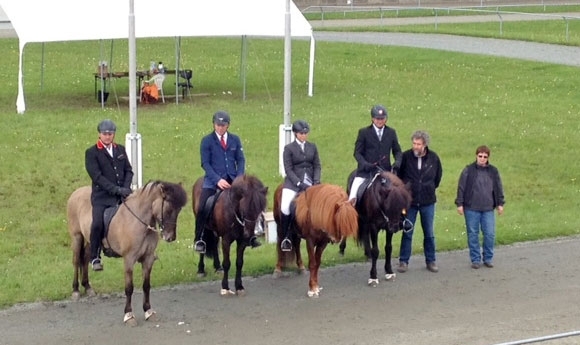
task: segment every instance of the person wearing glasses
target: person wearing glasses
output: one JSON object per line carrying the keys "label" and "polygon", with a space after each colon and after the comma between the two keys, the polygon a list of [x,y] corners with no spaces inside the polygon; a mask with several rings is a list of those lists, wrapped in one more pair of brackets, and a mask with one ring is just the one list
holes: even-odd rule
{"label": "person wearing glasses", "polygon": [[99,134],[96,144],[90,146],[85,153],[85,164],[86,170],[92,181],[91,203],[92,207],[92,218],[90,240],[90,253],[91,265],[94,271],[99,271],[103,270],[100,254],[101,244],[104,234],[104,223],[103,216],[106,208],[115,206],[132,193],[131,185],[134,174],[124,146],[115,143],[116,124],[112,121],[107,118],[98,124],[97,129]]}
{"label": "person wearing glasses", "polygon": [[[402,162],[398,174],[405,184],[410,184],[412,195],[412,203],[407,213],[408,218],[414,225],[418,214],[420,215],[423,234],[423,246],[427,271],[435,273],[439,271],[436,262],[436,251],[434,231],[434,223],[436,196],[436,190],[439,186],[442,178],[442,165],[437,154],[429,148],[430,138],[428,133],[418,129],[411,136],[412,148],[403,153]],[[414,229],[402,234],[400,249],[398,272],[403,273],[407,271],[412,251],[412,240]]]}
{"label": "person wearing glasses", "polygon": [[460,176],[457,189],[457,194],[455,202],[458,214],[465,217],[468,244],[472,268],[477,269],[481,267],[482,261],[482,254],[479,239],[480,229],[483,235],[483,265],[489,268],[493,267],[495,235],[495,219],[494,210],[497,209],[498,216],[503,214],[505,201],[501,178],[498,169],[489,163],[490,148],[484,145],[476,148],[476,161],[465,167]]}

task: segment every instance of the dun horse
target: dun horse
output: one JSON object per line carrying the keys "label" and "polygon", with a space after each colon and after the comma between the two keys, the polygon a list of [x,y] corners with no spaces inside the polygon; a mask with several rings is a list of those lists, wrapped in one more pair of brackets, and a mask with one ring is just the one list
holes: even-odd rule
{"label": "dun horse", "polygon": [[[119,206],[118,210],[111,220],[108,231],[102,245],[106,254],[124,257],[125,287],[126,298],[124,322],[130,325],[137,325],[132,309],[133,279],[133,268],[136,262],[140,262],[142,266],[143,282],[143,308],[146,320],[154,318],[155,313],[150,304],[150,280],[152,267],[156,258],[155,252],[160,236],[167,242],[173,242],[176,238],[178,214],[187,201],[187,194],[181,185],[160,181],[154,181],[148,183],[132,194]],[[74,277],[72,285],[73,289],[72,299],[77,301],[80,297],[79,286],[79,273],[82,277],[82,284],[88,297],[96,295],[89,282],[89,272],[90,248],[89,244],[92,213],[90,198],[91,194],[91,187],[85,186],[74,191],[69,198],[67,206],[68,226],[73,254]]]}
{"label": "dun horse", "polygon": [[[267,201],[266,197],[268,188],[256,177],[251,175],[241,175],[234,180],[230,188],[225,190],[219,194],[211,214],[206,223],[202,238],[206,243],[206,256],[214,258],[214,268],[219,269],[218,242],[221,237],[223,257],[223,271],[221,295],[245,294],[245,290],[242,284],[242,272],[244,251],[255,231],[256,223],[262,220],[262,214],[266,207]],[[230,255],[230,247],[233,242],[236,242],[236,257],[235,292],[229,289],[228,275],[231,264]],[[198,178],[193,187],[192,207],[195,216],[198,212],[198,208],[204,206],[198,205],[204,178]],[[204,254],[200,254],[200,261],[198,267],[198,274],[204,274]]]}
{"label": "dun horse", "polygon": [[[412,198],[408,187],[394,174],[382,171],[376,175],[364,191],[360,200],[357,204],[357,210],[359,214],[359,232],[357,240],[359,244],[364,246],[365,255],[371,259],[370,277],[367,285],[375,287],[380,283],[377,277],[376,263],[379,255],[378,242],[378,235],[381,228],[387,231],[385,249],[385,279],[390,280],[396,277],[391,265],[392,245],[392,236],[401,229],[412,230],[412,225],[405,215],[407,210],[410,206]],[[354,172],[349,175],[348,183],[349,187],[354,177]],[[344,250],[344,241],[341,245],[341,250]]]}
{"label": "dun horse", "polygon": [[[324,249],[330,243],[335,243],[351,236],[356,237],[358,232],[357,213],[353,205],[348,202],[348,196],[341,187],[329,184],[321,184],[310,187],[304,192],[298,194],[295,200],[296,206],[295,222],[294,223],[296,236],[292,239],[293,245],[293,254],[296,258],[298,267],[303,270],[302,260],[300,256],[300,238],[305,238],[308,254],[310,275],[308,297],[318,297],[322,288],[319,284],[318,274]],[[275,191],[274,200],[274,216],[277,223],[277,228],[281,229],[280,218],[280,201],[283,187],[282,183]],[[278,260],[274,274],[276,276],[280,275],[286,254],[279,249],[282,235],[279,229],[278,234]]]}

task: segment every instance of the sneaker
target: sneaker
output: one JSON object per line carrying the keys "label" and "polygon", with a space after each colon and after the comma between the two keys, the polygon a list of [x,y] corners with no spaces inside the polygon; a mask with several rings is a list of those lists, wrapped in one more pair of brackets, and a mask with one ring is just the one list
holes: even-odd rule
{"label": "sneaker", "polygon": [[429,262],[431,263],[427,263],[426,267],[428,271],[435,273],[437,273],[439,269],[438,268],[435,262]]}
{"label": "sneaker", "polygon": [[261,246],[261,244],[255,236],[253,236],[252,238],[251,236],[250,243],[249,241],[251,247],[253,248],[257,248],[257,247]]}
{"label": "sneaker", "polygon": [[198,240],[200,241],[195,242],[195,251],[201,254],[205,254],[206,250],[206,245],[204,241],[202,240]]}
{"label": "sneaker", "polygon": [[92,260],[91,263],[93,271],[101,271],[103,270],[103,266],[100,259],[98,258],[96,258]]}
{"label": "sneaker", "polygon": [[285,238],[281,243],[280,247],[282,251],[287,252],[292,250],[292,245],[291,241],[287,238]]}
{"label": "sneaker", "polygon": [[477,263],[475,262],[471,264],[471,268],[474,269],[479,269],[480,267],[480,263]]}
{"label": "sneaker", "polygon": [[408,268],[408,264],[404,262],[400,262],[398,266],[397,270],[399,273],[403,273],[407,272]]}
{"label": "sneaker", "polygon": [[489,262],[484,262],[484,266],[489,267],[487,268],[492,268],[494,267],[493,263]]}

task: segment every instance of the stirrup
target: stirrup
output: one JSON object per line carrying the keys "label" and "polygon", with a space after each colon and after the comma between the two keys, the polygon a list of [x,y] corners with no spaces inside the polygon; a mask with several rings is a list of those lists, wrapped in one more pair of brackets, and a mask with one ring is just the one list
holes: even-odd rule
{"label": "stirrup", "polygon": [[206,250],[206,244],[203,240],[199,240],[195,243],[194,247],[195,251],[201,254],[205,254]]}
{"label": "stirrup", "polygon": [[292,245],[291,241],[287,238],[285,238],[281,243],[280,247],[282,251],[287,252],[291,251],[292,249]]}

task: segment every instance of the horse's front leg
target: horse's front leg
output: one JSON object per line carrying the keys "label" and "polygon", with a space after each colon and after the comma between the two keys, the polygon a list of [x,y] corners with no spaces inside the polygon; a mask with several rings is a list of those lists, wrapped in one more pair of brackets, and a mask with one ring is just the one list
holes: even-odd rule
{"label": "horse's front leg", "polygon": [[219,252],[216,252],[215,256],[214,257],[213,262],[214,272],[219,273],[221,273],[223,270],[220,260],[219,256]]}
{"label": "horse's front leg", "polygon": [[124,312],[125,312],[124,319],[124,323],[130,326],[136,326],[137,322],[133,313],[132,308],[132,295],[134,290],[133,281],[133,266],[135,262],[131,260],[125,259],[125,288],[126,302]]}
{"label": "horse's front leg", "polygon": [[235,282],[236,293],[239,295],[245,295],[245,290],[242,283],[242,274],[244,259],[244,252],[246,247],[245,240],[241,239],[237,241],[236,265]]}
{"label": "horse's front leg", "polygon": [[342,239],[339,245],[339,254],[342,256],[344,256],[346,245],[347,239],[346,237]]}
{"label": "horse's front leg", "polygon": [[385,271],[385,279],[388,280],[394,280],[396,276],[392,269],[391,259],[392,253],[392,243],[393,233],[388,230],[387,231],[385,249],[385,266],[384,264]]}
{"label": "horse's front leg", "polygon": [[220,292],[221,296],[234,295],[236,293],[229,289],[228,275],[231,264],[230,257],[230,248],[231,244],[229,240],[222,238],[222,245],[223,261],[222,263],[223,267],[222,288]]}
{"label": "horse's front leg", "polygon": [[306,240],[306,245],[308,254],[309,262],[309,289],[307,293],[308,297],[314,297],[318,296],[318,291],[317,280],[315,277],[317,273],[316,256],[315,250],[316,250],[314,241],[308,237]]}
{"label": "horse's front leg", "polygon": [[372,225],[369,229],[370,241],[371,245],[370,252],[371,264],[370,277],[367,283],[369,286],[376,287],[379,283],[377,276],[377,272],[376,265],[379,254],[378,245],[378,234],[379,230]]}
{"label": "horse's front leg", "polygon": [[198,264],[197,276],[201,278],[206,276],[204,260],[205,254],[199,254],[200,258]]}
{"label": "horse's front leg", "polygon": [[311,291],[313,291],[316,293],[312,296],[308,297],[319,297],[319,294],[322,288],[319,284],[318,278],[319,270],[321,264],[321,260],[323,252],[328,244],[328,240],[322,240],[316,245],[315,249],[314,258],[315,262],[314,269],[310,271]]}
{"label": "horse's front leg", "polygon": [[150,292],[151,286],[150,281],[152,269],[155,259],[155,255],[151,255],[145,259],[142,263],[143,281],[143,291],[144,295],[143,300],[143,310],[145,314],[145,320],[153,320],[151,321],[157,320],[155,316],[156,312],[151,308],[150,299]]}

